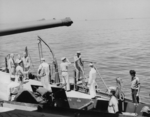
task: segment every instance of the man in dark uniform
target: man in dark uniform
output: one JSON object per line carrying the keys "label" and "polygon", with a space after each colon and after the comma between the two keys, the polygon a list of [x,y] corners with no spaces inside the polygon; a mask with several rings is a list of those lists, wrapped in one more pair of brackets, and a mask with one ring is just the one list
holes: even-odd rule
{"label": "man in dark uniform", "polygon": [[84,79],[84,71],[83,66],[83,62],[81,58],[81,52],[79,51],[77,51],[77,53],[74,57],[74,63],[75,71],[74,69],[75,79],[75,88],[76,90],[76,85],[78,81],[80,81],[83,77]]}

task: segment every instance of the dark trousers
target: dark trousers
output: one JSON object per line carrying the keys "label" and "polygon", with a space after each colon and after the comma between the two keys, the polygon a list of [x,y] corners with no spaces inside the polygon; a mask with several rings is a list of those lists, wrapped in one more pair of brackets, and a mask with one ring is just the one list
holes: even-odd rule
{"label": "dark trousers", "polygon": [[139,96],[136,96],[138,91],[138,89],[131,89],[131,92],[133,103],[139,103]]}

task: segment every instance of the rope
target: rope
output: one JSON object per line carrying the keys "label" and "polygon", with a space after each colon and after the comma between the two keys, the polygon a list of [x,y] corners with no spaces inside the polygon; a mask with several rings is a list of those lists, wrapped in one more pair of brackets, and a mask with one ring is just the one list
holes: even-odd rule
{"label": "rope", "polygon": [[108,89],[108,87],[103,79],[100,74],[95,64],[95,68],[99,76],[107,89]]}

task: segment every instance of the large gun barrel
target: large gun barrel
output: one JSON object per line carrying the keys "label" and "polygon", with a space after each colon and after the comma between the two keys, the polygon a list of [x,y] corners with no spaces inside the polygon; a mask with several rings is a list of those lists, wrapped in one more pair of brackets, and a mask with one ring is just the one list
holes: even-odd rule
{"label": "large gun barrel", "polygon": [[1,25],[0,26],[0,36],[2,36],[14,34],[26,32],[38,30],[50,28],[62,26],[69,26],[74,22],[69,18],[64,18],[66,19],[58,20],[45,20],[30,22],[22,23],[18,24],[4,25],[5,24]]}

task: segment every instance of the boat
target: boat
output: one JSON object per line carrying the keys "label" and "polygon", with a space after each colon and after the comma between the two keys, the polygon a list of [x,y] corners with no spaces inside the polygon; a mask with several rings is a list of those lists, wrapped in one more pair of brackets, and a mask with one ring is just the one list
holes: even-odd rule
{"label": "boat", "polygon": [[[29,78],[30,79],[23,84],[23,90],[18,91],[15,95],[14,93],[12,101],[5,100],[7,97],[6,92],[6,88],[10,82],[10,76],[7,69],[7,60],[9,55],[6,56],[5,61],[5,67],[1,68],[0,75],[0,104],[1,105],[0,109],[3,110],[0,115],[21,116],[52,116],[56,117],[60,116],[65,117],[71,116],[80,117],[89,116],[98,117],[128,117],[135,116],[139,117],[144,116],[150,116],[150,114],[143,111],[146,107],[150,109],[150,105],[142,102],[140,102],[138,106],[134,106],[131,100],[126,98],[123,93],[119,101],[119,113],[113,114],[107,112],[108,104],[110,97],[109,92],[103,92],[97,89],[97,98],[92,98],[88,93],[88,88],[84,84],[84,82],[79,82],[75,87],[74,78],[70,78],[71,80],[70,86],[72,90],[68,92],[64,90],[63,85],[60,81],[60,79],[58,67],[57,60],[53,52],[48,44],[39,36],[37,37],[39,41],[38,45],[40,58],[42,56],[42,50],[41,45],[42,43],[46,45],[50,51],[53,57],[53,61],[51,62],[52,76],[54,76],[53,80],[49,84],[51,87],[51,92],[44,89],[41,83],[37,78],[36,74],[30,73]],[[62,26],[69,26],[73,23],[70,18],[67,18],[63,20],[56,20],[48,21],[44,20],[30,23],[26,23],[18,25],[12,26],[4,26],[0,27],[0,36],[6,36],[12,34],[20,33],[37,30],[55,27]],[[74,90],[76,86],[78,90]]]}

